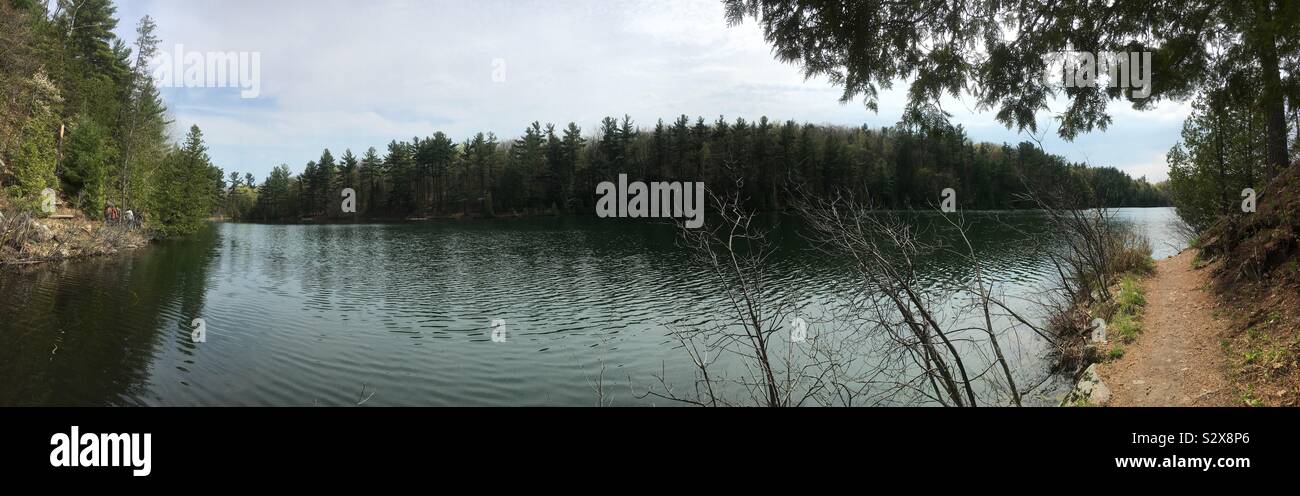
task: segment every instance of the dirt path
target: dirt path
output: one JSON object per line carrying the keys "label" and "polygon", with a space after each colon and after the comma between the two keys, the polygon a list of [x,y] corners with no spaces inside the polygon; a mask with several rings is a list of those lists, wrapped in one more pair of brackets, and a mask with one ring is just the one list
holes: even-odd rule
{"label": "dirt path", "polygon": [[1218,303],[1208,289],[1210,267],[1194,271],[1191,266],[1196,250],[1187,250],[1177,256],[1158,262],[1156,273],[1144,282],[1147,304],[1143,320],[1143,331],[1134,343],[1125,346],[1125,355],[1119,360],[1101,365],[1098,372],[1113,394],[1106,406],[1230,406],[1236,404],[1231,387],[1225,376],[1228,364],[1220,343],[1224,333],[1225,322],[1214,318],[1213,313]]}

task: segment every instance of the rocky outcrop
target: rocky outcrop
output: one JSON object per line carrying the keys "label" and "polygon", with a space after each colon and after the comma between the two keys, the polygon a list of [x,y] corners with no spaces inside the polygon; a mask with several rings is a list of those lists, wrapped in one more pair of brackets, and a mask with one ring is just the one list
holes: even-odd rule
{"label": "rocky outcrop", "polygon": [[1111,392],[1097,372],[1097,364],[1092,364],[1082,374],[1078,383],[1072,391],[1063,399],[1061,406],[1100,406],[1105,404],[1110,400]]}

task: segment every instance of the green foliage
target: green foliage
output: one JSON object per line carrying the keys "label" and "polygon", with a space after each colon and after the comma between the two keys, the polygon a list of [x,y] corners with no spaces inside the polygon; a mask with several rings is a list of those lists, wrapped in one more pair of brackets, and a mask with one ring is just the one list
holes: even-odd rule
{"label": "green foliage", "polygon": [[1300,350],[1300,339],[1292,335],[1289,340],[1279,339],[1273,335],[1252,327],[1245,334],[1239,343],[1242,349],[1240,364],[1240,368],[1243,373],[1265,375],[1284,375],[1297,364],[1295,350]]}
{"label": "green foliage", "polygon": [[[496,212],[592,211],[596,184],[627,173],[629,180],[704,181],[712,192],[729,193],[741,176],[751,208],[779,211],[798,192],[827,196],[843,191],[886,208],[928,208],[938,201],[943,188],[955,188],[962,208],[981,209],[1035,208],[1023,198],[1028,189],[1069,183],[1093,204],[1113,207],[1166,205],[1162,191],[1142,179],[1135,180],[1116,169],[1071,164],[1026,142],[1016,146],[973,143],[960,128],[937,126],[922,131],[899,128],[870,129],[806,124],[718,120],[711,125],[682,116],[670,126],[660,121],[652,132],[642,132],[628,119],[605,118],[595,136],[588,138],[571,122],[560,135],[554,125],[529,124],[520,138],[499,144],[491,134],[479,134],[459,145],[440,132],[428,138],[391,142],[383,159],[371,148],[359,162],[354,173],[346,158],[329,179],[334,157],[326,152],[290,184],[307,200],[273,215],[259,206],[246,218],[262,220],[296,220],[304,216],[336,216],[341,184],[357,184],[360,218],[466,214],[491,215]],[[1135,254],[1133,264],[1149,263],[1149,252]]]}
{"label": "green foliage", "polygon": [[3,196],[8,205],[5,215],[9,215],[9,211],[20,214],[24,213],[39,217],[43,215],[41,198],[38,196],[23,196],[21,189],[17,186],[9,186],[0,192],[0,196]]}
{"label": "green foliage", "polygon": [[[1293,62],[1300,57],[1300,46],[1293,37],[1300,29],[1300,2],[1274,1],[1230,2],[1174,0],[1154,6],[1140,2],[1097,3],[1089,0],[1025,1],[977,0],[955,2],[944,0],[830,2],[819,0],[723,0],[728,21],[734,25],[752,19],[759,23],[778,60],[799,64],[808,77],[824,77],[844,88],[843,102],[863,95],[867,108],[876,109],[879,87],[889,88],[901,79],[910,82],[903,122],[927,127],[948,118],[940,106],[941,98],[968,92],[976,96],[978,106],[996,110],[996,118],[1010,128],[1037,130],[1037,118],[1057,96],[1069,101],[1063,112],[1055,115],[1060,137],[1071,140],[1080,133],[1106,129],[1113,120],[1107,110],[1110,100],[1129,100],[1138,109],[1152,108],[1160,99],[1183,99],[1225,87],[1247,88],[1251,106],[1264,116],[1269,140],[1260,144],[1274,173],[1288,165],[1286,100],[1296,100]],[[1140,91],[1131,87],[1071,87],[1040,77],[1047,67],[1046,54],[1076,50],[1099,52],[1152,52],[1150,72],[1154,78]]]}
{"label": "green foliage", "polygon": [[61,87],[66,88],[67,106],[71,113],[85,115],[103,124],[112,123],[119,119],[126,94],[130,70],[127,60],[129,52],[113,32],[117,25],[116,9],[111,0],[80,0],[62,5],[50,21],[61,51],[57,60],[61,65],[54,74]]}
{"label": "green foliage", "polygon": [[[808,77],[824,77],[844,88],[843,102],[862,96],[868,109],[877,109],[878,90],[904,80],[910,85],[902,123],[922,130],[943,125],[949,118],[940,105],[941,98],[971,93],[980,107],[996,110],[997,121],[1020,130],[1038,130],[1038,118],[1056,97],[1068,100],[1064,111],[1054,115],[1059,136],[1068,140],[1095,129],[1105,130],[1113,120],[1107,109],[1111,101],[1128,100],[1137,109],[1149,109],[1162,99],[1197,99],[1194,115],[1186,122],[1182,142],[1170,152],[1168,192],[1181,217],[1196,231],[1203,231],[1221,216],[1236,213],[1242,187],[1255,187],[1284,170],[1293,160],[1288,141],[1300,91],[1294,68],[1300,53],[1294,34],[1300,31],[1300,2],[1216,2],[1177,0],[1154,7],[1136,2],[1098,4],[1087,0],[1064,0],[1049,2],[979,0],[960,2],[937,0],[826,2],[818,0],[723,0],[728,21],[736,25],[751,19],[760,24],[778,59],[800,65]],[[1152,52],[1147,69],[1154,77],[1139,91],[1129,87],[1066,87],[1061,81],[1040,77],[1048,67],[1044,55],[1076,50],[1092,52]],[[896,183],[908,188],[906,176]],[[1103,197],[1110,189],[1094,190]]]}
{"label": "green foliage", "polygon": [[1253,385],[1246,387],[1246,389],[1240,392],[1240,399],[1245,406],[1254,407],[1259,407],[1265,405],[1260,399],[1256,398]]}
{"label": "green foliage", "polygon": [[15,178],[21,195],[31,197],[39,195],[44,188],[57,186],[56,171],[58,122],[53,115],[46,114],[32,116],[22,125],[18,147],[12,159],[11,170]]}
{"label": "green foliage", "polygon": [[41,2],[0,0],[0,78],[0,174],[0,184],[13,187],[15,204],[30,203],[45,187],[56,188],[93,218],[102,215],[104,203],[111,200],[122,209],[146,210],[155,197],[154,190],[161,180],[171,180],[160,169],[170,155],[163,102],[148,73],[146,62],[157,49],[156,27],[149,17],[140,20],[135,45],[129,47],[114,32],[119,22],[112,0],[88,0]]}
{"label": "green foliage", "polygon": [[163,238],[174,238],[186,236],[196,232],[214,208],[214,187],[219,191],[221,171],[211,164],[204,145],[201,130],[196,126],[192,126],[181,147],[173,150],[163,162],[161,173],[150,205],[155,228]]}
{"label": "green foliage", "polygon": [[1126,344],[1134,342],[1141,331],[1141,325],[1134,316],[1124,313],[1117,313],[1108,329],[1114,332],[1121,342]]}
{"label": "green foliage", "polygon": [[102,215],[106,202],[105,185],[108,166],[113,153],[112,144],[105,128],[93,120],[83,117],[71,131],[66,148],[66,158],[63,168],[63,190],[66,195],[79,199],[77,206],[93,219]]}
{"label": "green foliage", "polygon": [[410,212],[414,204],[415,189],[412,181],[416,172],[414,161],[412,155],[413,145],[405,142],[391,141],[388,146],[388,152],[383,161],[383,166],[390,181],[391,188],[387,201],[387,207],[390,212]]}
{"label": "green foliage", "polygon": [[8,169],[5,173],[12,176],[20,196],[34,197],[47,187],[57,187],[56,169],[57,161],[57,142],[60,124],[57,112],[63,100],[60,90],[42,71],[37,70],[31,77],[21,81],[17,89],[18,100],[8,111],[18,118],[6,118],[17,127],[16,139],[8,140],[0,138],[0,150],[10,148],[6,162]]}
{"label": "green foliage", "polygon": [[1110,360],[1116,360],[1120,359],[1124,356],[1125,352],[1124,348],[1119,344],[1112,346],[1112,347],[1107,354],[1107,358]]}
{"label": "green foliage", "polygon": [[292,194],[293,190],[293,175],[287,165],[281,165],[276,167],[258,189],[256,203],[249,217],[259,220],[282,220],[290,217],[292,211],[297,210],[292,208],[296,201]]}
{"label": "green foliage", "polygon": [[1141,315],[1142,311],[1146,304],[1145,296],[1140,281],[1137,276],[1131,274],[1127,274],[1120,280],[1120,290],[1118,295],[1115,300],[1118,306],[1118,311],[1132,315]]}
{"label": "green foliage", "polygon": [[[0,159],[11,159],[11,153],[18,145],[21,129],[29,113],[26,103],[32,101],[30,77],[35,74],[40,61],[33,46],[32,20],[36,16],[28,9],[24,9],[0,0],[0,48],[0,79]],[[0,164],[0,181],[5,180],[6,167]]]}
{"label": "green foliage", "polygon": [[1208,262],[1204,260],[1199,252],[1194,256],[1191,265],[1192,269],[1198,270],[1208,265]]}
{"label": "green foliage", "polygon": [[1263,142],[1266,138],[1265,128],[1262,118],[1240,102],[1234,103],[1224,95],[1199,99],[1193,107],[1193,113],[1184,124],[1181,140],[1168,154],[1170,198],[1181,218],[1197,232],[1206,231],[1220,216],[1240,214],[1241,193],[1244,188],[1260,188],[1267,179]]}
{"label": "green foliage", "polygon": [[1120,281],[1118,294],[1114,298],[1114,311],[1107,329],[1115,334],[1122,343],[1132,343],[1142,331],[1141,319],[1146,303],[1145,294],[1138,276],[1130,273],[1123,276]]}

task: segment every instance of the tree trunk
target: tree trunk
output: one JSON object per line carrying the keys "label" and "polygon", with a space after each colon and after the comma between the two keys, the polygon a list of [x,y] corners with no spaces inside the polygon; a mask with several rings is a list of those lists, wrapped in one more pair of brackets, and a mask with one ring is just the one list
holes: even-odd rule
{"label": "tree trunk", "polygon": [[[1219,213],[1225,214],[1230,212],[1233,204],[1233,199],[1230,195],[1228,189],[1225,155],[1223,141],[1223,134],[1225,131],[1222,125],[1222,119],[1223,107],[1214,108],[1214,131],[1216,146],[1216,155],[1218,170],[1220,205]],[[1211,104],[1217,106],[1219,104]]]}
{"label": "tree trunk", "polygon": [[[1263,37],[1259,52],[1263,81],[1263,109],[1266,122],[1266,151],[1267,175],[1270,179],[1288,166],[1288,146],[1286,140],[1286,125],[1284,96],[1280,79],[1279,64],[1275,36],[1270,32]],[[1272,20],[1272,11],[1265,10],[1263,18]]]}

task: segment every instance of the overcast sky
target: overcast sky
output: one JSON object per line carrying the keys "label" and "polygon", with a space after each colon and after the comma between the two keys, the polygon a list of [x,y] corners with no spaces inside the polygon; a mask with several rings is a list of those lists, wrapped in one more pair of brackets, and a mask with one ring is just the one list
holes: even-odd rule
{"label": "overcast sky", "polygon": [[[227,171],[252,172],[261,180],[276,164],[287,163],[296,174],[326,146],[337,156],[349,147],[359,155],[370,145],[382,150],[389,141],[444,132],[459,141],[481,130],[515,138],[531,121],[578,124],[589,133],[603,116],[629,114],[638,125],[649,129],[659,117],[669,122],[679,115],[756,119],[763,115],[779,121],[885,126],[898,122],[904,100],[902,86],[882,93],[878,114],[865,109],[860,100],[839,104],[840,90],[821,80],[804,81],[797,67],[775,61],[755,22],[728,28],[719,0],[645,0],[469,1],[376,0],[363,2],[320,0],[119,0],[120,36],[133,41],[136,21],[148,13],[158,22],[163,51],[173,52],[180,43],[186,52],[260,52],[260,97],[243,100],[237,88],[167,88],[163,93],[176,123],[175,138],[192,123],[202,127],[214,162]],[[1049,152],[1098,166],[1113,166],[1154,181],[1166,179],[1165,154],[1176,141],[1190,105],[1168,102],[1153,110],[1138,113],[1122,102],[1112,102],[1113,127],[1066,143],[1049,133],[1042,143]],[[1029,139],[996,123],[991,112],[974,112],[972,99],[944,103],[975,141],[1017,143]]]}

